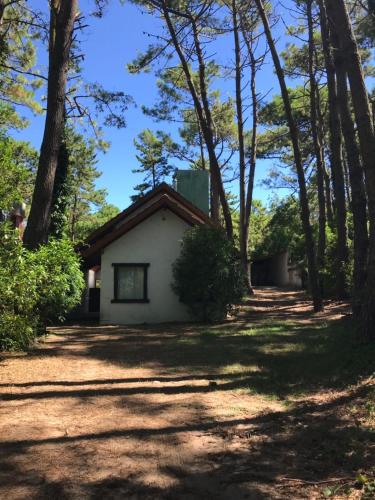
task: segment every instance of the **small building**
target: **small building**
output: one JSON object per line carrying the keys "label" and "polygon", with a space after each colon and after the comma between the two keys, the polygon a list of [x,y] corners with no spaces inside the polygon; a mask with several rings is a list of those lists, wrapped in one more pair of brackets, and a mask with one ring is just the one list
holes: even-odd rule
{"label": "small building", "polygon": [[291,263],[289,253],[287,250],[264,258],[256,259],[252,262],[251,269],[252,284],[255,286],[273,286],[282,287],[301,288],[303,287],[302,270],[297,264]]}
{"label": "small building", "polygon": [[[184,321],[191,319],[187,310],[172,290],[172,265],[180,254],[182,239],[186,230],[195,225],[211,224],[206,210],[208,203],[202,198],[202,209],[197,206],[199,200],[194,204],[168,185],[163,183],[151,191],[90,235],[80,250],[84,262],[87,287],[80,310],[76,312],[85,317],[99,317],[102,324],[133,324]],[[186,177],[181,184],[186,188]],[[208,201],[208,181],[206,197]]]}

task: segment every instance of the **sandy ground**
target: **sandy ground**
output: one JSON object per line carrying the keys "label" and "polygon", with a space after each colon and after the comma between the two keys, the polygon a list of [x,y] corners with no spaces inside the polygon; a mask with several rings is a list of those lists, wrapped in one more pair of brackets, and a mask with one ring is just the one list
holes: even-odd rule
{"label": "sandy ground", "polygon": [[[0,361],[0,499],[79,499],[86,498],[165,499],[320,498],[322,486],[334,478],[345,480],[343,471],[329,465],[322,470],[322,458],[311,452],[311,443],[322,438],[318,435],[322,419],[326,429],[335,430],[345,425],[346,414],[337,410],[351,395],[347,393],[316,394],[290,410],[281,401],[232,389],[225,374],[195,366],[193,370],[184,369],[184,351],[181,352],[181,369],[168,362],[168,352],[161,356],[164,344],[172,337],[183,336],[187,346],[197,327],[187,325],[141,328],[86,326],[54,327],[47,339],[30,352],[2,355]],[[277,292],[279,301],[274,303],[274,291],[262,290],[252,302],[254,315],[267,311],[279,319],[293,319],[296,313],[300,321],[321,321],[322,317],[312,315],[308,305],[297,292]],[[325,314],[324,319],[340,317],[343,308],[333,304]],[[307,480],[313,474],[315,481]]]}

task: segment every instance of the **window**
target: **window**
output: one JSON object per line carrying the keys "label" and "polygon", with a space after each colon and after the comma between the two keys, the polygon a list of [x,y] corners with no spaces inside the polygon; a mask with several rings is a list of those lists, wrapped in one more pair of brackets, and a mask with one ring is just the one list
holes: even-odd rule
{"label": "window", "polygon": [[118,264],[112,264],[114,268],[114,298],[111,302],[128,303],[142,303],[149,302],[147,284],[147,277],[149,264],[140,263],[133,263],[125,264],[122,263]]}

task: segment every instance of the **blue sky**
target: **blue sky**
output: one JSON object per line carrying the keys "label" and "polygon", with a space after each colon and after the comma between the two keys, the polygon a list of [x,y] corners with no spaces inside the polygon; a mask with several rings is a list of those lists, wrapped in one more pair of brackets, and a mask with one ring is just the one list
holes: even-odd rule
{"label": "blue sky", "polygon": [[[112,0],[103,19],[88,18],[90,26],[85,30],[82,47],[85,54],[84,69],[84,77],[87,81],[99,83],[111,90],[121,90],[133,97],[135,104],[130,106],[126,115],[127,127],[120,130],[109,128],[104,129],[105,137],[111,144],[107,153],[98,153],[98,167],[103,173],[97,185],[108,189],[108,201],[123,209],[129,204],[129,197],[133,192],[133,187],[142,180],[142,176],[132,173],[132,169],[137,168],[133,140],[144,128],[159,129],[170,132],[177,138],[177,127],[162,123],[156,123],[142,113],[141,104],[152,105],[157,98],[156,79],[152,73],[137,75],[127,73],[126,66],[138,53],[146,48],[150,40],[146,33],[154,33],[159,31],[159,21],[129,3],[122,7],[117,0]],[[44,116],[31,117],[29,128],[15,134],[18,138],[30,141],[39,150],[42,137],[44,124]],[[271,96],[278,92],[278,85],[273,73],[272,66],[269,61],[258,75],[258,87],[260,91]],[[257,167],[255,197],[266,202],[273,193],[259,186],[259,181],[266,176],[272,162],[259,160]],[[220,48],[220,58],[228,63],[232,61],[232,45],[223,38]],[[229,94],[233,95],[233,79],[221,83],[221,90],[224,96]],[[81,10],[86,14],[92,10],[92,0],[80,0]],[[44,48],[39,48],[39,65],[46,71],[46,56]],[[35,7],[41,8],[40,0],[34,0]],[[284,48],[282,41],[279,48]],[[232,191],[236,191],[235,185]]]}

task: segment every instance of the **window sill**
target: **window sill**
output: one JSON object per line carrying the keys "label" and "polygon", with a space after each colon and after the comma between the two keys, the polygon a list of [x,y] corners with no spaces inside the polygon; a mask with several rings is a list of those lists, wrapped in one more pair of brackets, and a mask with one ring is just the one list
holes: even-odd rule
{"label": "window sill", "polygon": [[112,298],[111,303],[148,303],[151,301],[148,299],[113,299]]}

